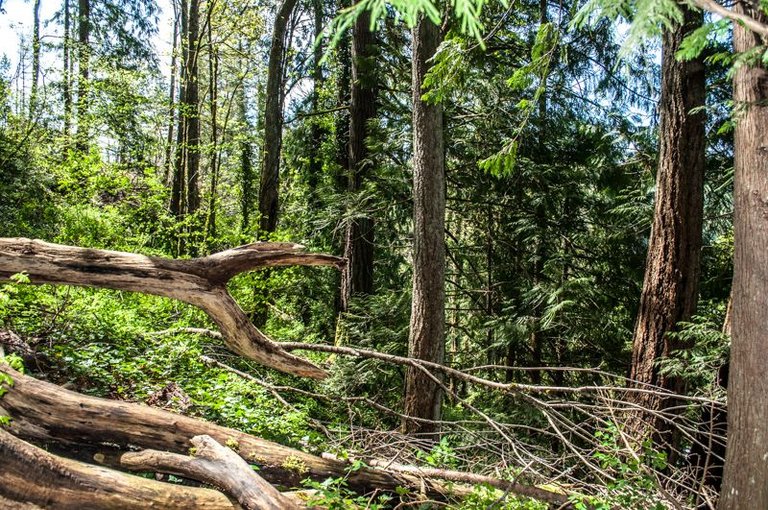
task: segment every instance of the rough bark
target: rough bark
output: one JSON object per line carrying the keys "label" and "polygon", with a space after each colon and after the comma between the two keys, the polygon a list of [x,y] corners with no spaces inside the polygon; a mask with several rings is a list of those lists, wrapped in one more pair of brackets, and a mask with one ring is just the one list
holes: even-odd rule
{"label": "rough bark", "polygon": [[[749,508],[768,508],[768,396],[768,379],[765,374],[768,357],[766,298],[768,294],[768,182],[768,154],[765,135],[768,124],[768,71],[763,65],[740,65],[734,76],[734,103],[739,114],[734,135],[734,241],[735,245],[732,316],[732,334],[728,388],[728,441],[723,486],[719,508],[725,510]],[[737,23],[733,24],[734,51],[741,53],[763,45],[761,39]],[[765,23],[768,19],[758,2],[747,1],[735,4],[734,10]]]}
{"label": "rough bark", "polygon": [[[702,234],[704,155],[705,147],[704,113],[691,114],[691,110],[703,106],[705,98],[704,61],[700,58],[684,62],[674,58],[684,36],[702,24],[702,14],[681,5],[684,13],[685,24],[664,32],[662,44],[662,82],[660,106],[660,154],[657,174],[654,219],[649,243],[643,287],[633,338],[631,377],[639,385],[650,384],[677,392],[683,392],[682,382],[659,374],[658,360],[684,345],[672,341],[667,334],[675,329],[677,323],[689,319],[695,311],[697,302]],[[656,410],[666,405],[659,396],[636,394],[636,403],[650,409]],[[641,433],[664,427],[663,423],[639,418],[636,432]]]}
{"label": "rough bark", "polygon": [[279,177],[283,122],[283,92],[284,60],[287,25],[298,0],[283,0],[277,11],[274,24],[268,64],[265,106],[265,126],[259,197],[260,227],[262,233],[274,232],[277,225],[279,202]]}
{"label": "rough bark", "polygon": [[1,500],[2,508],[54,508],[58,510],[77,510],[107,508],[117,510],[156,508],[185,510],[190,508],[213,510],[230,510],[236,508],[223,494],[212,490],[167,484],[55,456],[15,437],[5,430],[0,429],[0,477],[4,481],[0,486],[0,497],[11,502],[7,507]]}
{"label": "rough bark", "polygon": [[[429,62],[434,55],[440,42],[440,28],[429,20],[421,19],[413,31],[412,96],[413,112],[413,183],[414,210],[412,305],[409,338],[409,357],[439,363],[443,363],[444,353],[445,291],[444,284],[445,262],[445,174],[442,107],[422,101],[424,77],[431,66]],[[420,370],[411,367],[406,372],[404,414],[435,421],[441,418],[442,391],[438,384]],[[435,423],[405,420],[403,426],[406,433],[438,433],[439,426]]]}
{"label": "rough bark", "polygon": [[[368,122],[376,116],[376,100],[377,94],[374,69],[375,36],[370,29],[370,15],[366,11],[356,19],[353,30],[351,58],[351,83],[350,106],[348,192],[355,193],[362,189],[364,181],[372,169],[366,142],[369,133]],[[374,240],[374,220],[366,214],[362,214],[347,222],[345,231],[344,256],[348,262],[341,279],[341,310],[347,311],[352,296],[358,294],[371,294],[373,290]]]}
{"label": "rough bark", "polygon": [[181,300],[203,309],[221,329],[226,345],[235,352],[277,370],[296,375],[322,379],[326,372],[306,360],[287,353],[257,329],[227,291],[226,282],[236,274],[257,268],[291,265],[341,266],[340,259],[328,255],[303,253],[301,246],[288,243],[256,243],[243,246],[198,259],[180,260],[152,257],[129,253],[64,246],[33,240],[18,238],[0,238],[0,278],[23,272],[28,275],[32,283],[47,283],[77,285],[141,292]]}
{"label": "rough bark", "polygon": [[231,450],[221,445],[208,435],[194,436],[191,441],[195,449],[192,456],[154,450],[124,453],[120,458],[121,466],[134,471],[147,471],[173,474],[199,481],[216,487],[233,499],[245,510],[279,510],[300,508],[294,502],[284,496],[255,472],[247,462]]}
{"label": "rough bark", "polygon": [[[220,443],[237,445],[237,453],[248,462],[259,465],[259,474],[271,483],[289,487],[298,485],[306,478],[322,481],[329,477],[343,477],[351,489],[364,493],[374,489],[393,491],[402,486],[423,492],[429,497],[442,499],[449,495],[464,497],[473,491],[465,486],[447,484],[439,480],[439,473],[432,472],[426,476],[419,476],[405,472],[394,473],[381,469],[367,467],[349,472],[349,462],[318,457],[231,429],[144,405],[85,396],[19,373],[5,364],[0,364],[0,372],[13,378],[14,386],[5,386],[7,391],[0,401],[0,410],[12,417],[9,429],[17,436],[36,441],[52,441],[73,445],[84,445],[88,447],[104,444],[124,450],[137,447],[154,449],[186,454],[189,449],[189,441],[195,436],[208,435]],[[503,486],[505,490],[559,504],[567,502],[567,496],[530,486],[515,484]],[[451,473],[444,478],[449,481],[456,477]]]}

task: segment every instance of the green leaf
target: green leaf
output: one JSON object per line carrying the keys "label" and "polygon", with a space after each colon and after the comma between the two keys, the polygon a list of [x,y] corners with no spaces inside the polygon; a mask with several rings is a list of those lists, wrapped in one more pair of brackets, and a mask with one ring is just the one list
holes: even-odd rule
{"label": "green leaf", "polygon": [[686,36],[681,43],[680,48],[675,56],[679,60],[690,60],[699,56],[709,43],[709,36],[713,29],[714,28],[712,24],[705,24]]}

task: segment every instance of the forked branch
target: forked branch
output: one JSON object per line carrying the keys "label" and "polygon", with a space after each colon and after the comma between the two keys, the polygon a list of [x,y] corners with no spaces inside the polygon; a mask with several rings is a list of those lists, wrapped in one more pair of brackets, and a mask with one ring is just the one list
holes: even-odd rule
{"label": "forked branch", "polygon": [[106,288],[144,293],[181,300],[204,310],[219,327],[226,345],[236,353],[272,368],[290,374],[321,379],[326,376],[326,372],[309,361],[287,352],[256,328],[229,293],[225,285],[235,274],[259,268],[292,265],[343,267],[343,259],[323,254],[306,253],[301,245],[286,243],[255,243],[228,250],[206,257],[188,260],[172,259],[122,252],[59,245],[25,238],[0,238],[0,277],[6,278],[18,273],[26,273],[32,283],[73,285]]}

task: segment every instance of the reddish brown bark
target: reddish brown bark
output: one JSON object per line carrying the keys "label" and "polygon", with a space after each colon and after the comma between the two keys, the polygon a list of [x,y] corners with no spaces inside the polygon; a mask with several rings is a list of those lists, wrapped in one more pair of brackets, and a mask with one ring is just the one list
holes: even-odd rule
{"label": "reddish brown bark", "polygon": [[[413,30],[412,96],[413,112],[414,152],[413,158],[414,202],[413,292],[409,340],[409,357],[438,363],[442,363],[444,356],[445,289],[444,284],[445,262],[445,173],[442,107],[422,101],[424,77],[431,66],[430,62],[440,42],[440,28],[430,21],[422,19]],[[431,422],[404,420],[403,427],[407,433],[434,433],[440,430],[437,422],[441,416],[442,391],[439,384],[422,371],[410,366],[406,372],[404,410],[405,415],[431,420]]]}
{"label": "reddish brown bark", "polygon": [[[734,102],[738,116],[734,141],[734,240],[735,246],[732,315],[732,334],[728,388],[728,440],[723,487],[718,508],[724,510],[768,508],[768,380],[766,370],[768,356],[766,298],[768,294],[768,187],[768,151],[766,145],[766,128],[768,122],[768,70],[765,66],[741,64],[734,75]],[[764,41],[735,22],[733,29],[734,49],[740,53],[762,46]],[[765,23],[768,19],[756,0],[736,3],[735,10]]]}
{"label": "reddish brown bark", "polygon": [[[700,59],[682,62],[674,58],[684,37],[702,23],[702,14],[681,6],[684,11],[685,24],[666,31],[663,36],[662,57],[662,84],[660,106],[660,154],[657,174],[654,219],[649,244],[643,288],[633,339],[631,377],[639,384],[651,384],[675,391],[683,391],[680,382],[663,376],[659,371],[658,360],[683,346],[672,341],[667,334],[675,329],[677,323],[689,319],[695,311],[697,302],[702,232],[704,156],[705,145],[704,116],[702,112],[691,113],[692,109],[702,107],[705,99],[704,62]],[[664,405],[658,396],[636,395],[636,403],[651,409],[657,409]],[[651,421],[638,420],[638,429],[662,425]]]}

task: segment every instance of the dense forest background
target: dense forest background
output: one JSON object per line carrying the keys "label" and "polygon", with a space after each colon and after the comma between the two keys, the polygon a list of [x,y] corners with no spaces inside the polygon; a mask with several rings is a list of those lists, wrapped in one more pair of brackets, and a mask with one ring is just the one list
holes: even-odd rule
{"label": "dense forest background", "polygon": [[[274,340],[361,349],[356,353],[303,352],[331,375],[321,382],[279,374],[233,354],[205,330],[217,329],[204,312],[180,302],[136,293],[63,286],[28,286],[22,273],[0,289],[0,318],[6,331],[21,343],[27,373],[87,394],[150,404],[205,419],[312,452],[333,451],[339,458],[377,458],[484,474],[569,492],[573,504],[609,508],[713,508],[722,478],[729,335],[726,318],[733,274],[734,61],[731,23],[688,8],[659,24],[643,3],[492,2],[462,17],[427,10],[439,27],[393,6],[339,19],[345,1],[174,0],[160,6],[149,0],[67,0],[0,3],[4,10],[28,10],[33,23],[3,37],[19,37],[18,52],[0,62],[0,222],[3,236],[179,258],[199,257],[254,241],[287,241],[348,259],[344,271],[303,266],[239,274],[228,287],[253,323]],[[349,493],[342,478],[310,483],[333,508],[407,505],[413,494],[360,496]],[[451,504],[461,508],[547,508],[547,504],[478,486],[471,497]],[[444,374],[430,378],[409,366],[363,355],[363,350],[438,362],[499,386]],[[171,44],[159,44],[161,28]]]}

